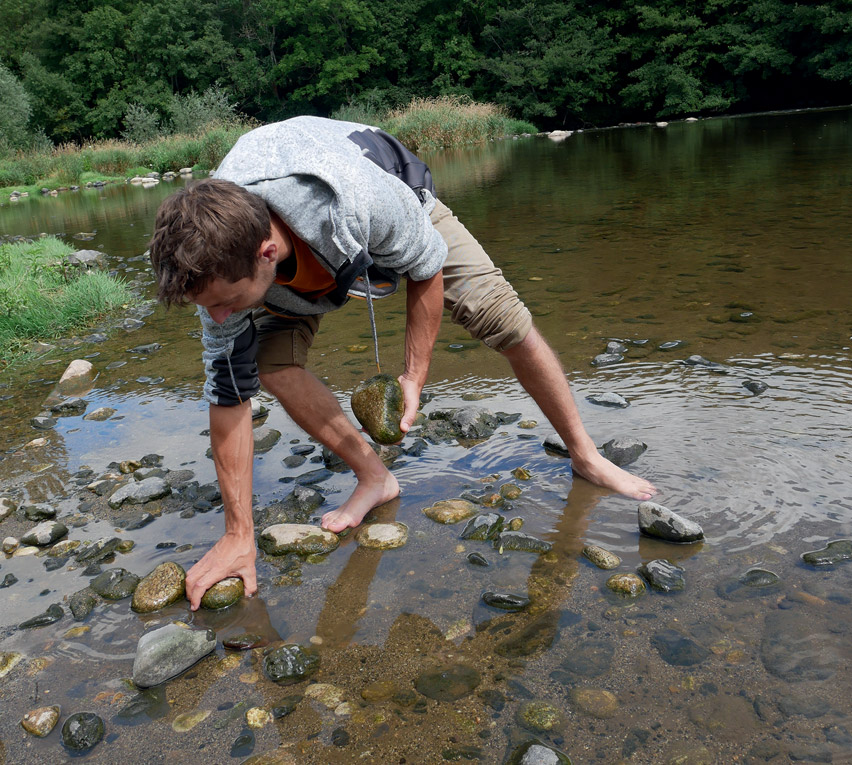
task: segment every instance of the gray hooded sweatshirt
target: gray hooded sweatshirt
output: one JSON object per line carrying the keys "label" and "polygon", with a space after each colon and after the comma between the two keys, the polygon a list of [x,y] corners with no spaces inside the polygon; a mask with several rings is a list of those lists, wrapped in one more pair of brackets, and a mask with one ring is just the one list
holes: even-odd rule
{"label": "gray hooded sweatshirt", "polygon": [[[263,200],[311,250],[321,265],[335,277],[336,287],[332,294],[310,301],[285,286],[274,284],[265,295],[265,306],[277,314],[292,316],[317,315],[336,309],[345,303],[349,295],[366,295],[368,283],[383,286],[369,290],[373,298],[395,293],[402,276],[419,282],[438,274],[448,254],[445,243],[428,218],[436,202],[429,168],[392,137],[371,126],[312,117],[300,117],[261,127],[242,136],[215,171],[216,178],[232,181]],[[222,325],[213,322],[205,308],[199,308],[203,329],[206,399],[215,405],[236,405],[259,391],[255,360],[257,341],[250,309],[230,315]]]}

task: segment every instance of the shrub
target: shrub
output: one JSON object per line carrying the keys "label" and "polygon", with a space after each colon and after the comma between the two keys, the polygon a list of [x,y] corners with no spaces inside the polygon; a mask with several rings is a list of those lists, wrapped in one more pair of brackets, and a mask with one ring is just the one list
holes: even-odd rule
{"label": "shrub", "polygon": [[172,98],[170,106],[171,128],[173,134],[193,134],[213,125],[234,123],[237,118],[235,104],[230,103],[228,94],[217,86],[212,86],[200,94],[193,91],[185,95],[176,94]]}
{"label": "shrub", "polygon": [[23,86],[6,66],[0,63],[0,113],[0,154],[7,154],[14,150],[24,148],[31,138],[27,128],[32,111],[29,97]]}
{"label": "shrub", "polygon": [[139,104],[130,104],[124,119],[125,128],[121,135],[124,140],[134,143],[143,143],[156,139],[160,134],[160,120],[157,114]]}

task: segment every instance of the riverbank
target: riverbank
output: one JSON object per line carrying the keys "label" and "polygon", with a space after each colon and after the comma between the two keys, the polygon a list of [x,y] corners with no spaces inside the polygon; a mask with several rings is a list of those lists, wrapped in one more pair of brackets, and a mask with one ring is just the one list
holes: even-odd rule
{"label": "riverbank", "polygon": [[0,368],[5,368],[26,354],[33,341],[52,339],[82,326],[120,306],[126,307],[134,298],[123,281],[95,267],[103,262],[103,254],[97,251],[86,251],[84,258],[72,247],[53,237],[45,237],[37,240],[0,244],[0,346],[2,353]]}
{"label": "riverbank", "polygon": [[[256,126],[253,122],[243,121],[232,124],[212,126],[199,134],[163,136],[142,144],[116,140],[101,141],[79,146],[71,144],[56,147],[49,152],[21,152],[0,160],[0,202],[17,201],[31,195],[56,193],[85,186],[128,181],[131,177],[189,170],[195,173],[203,173],[215,168],[241,135]],[[382,113],[343,109],[333,114],[335,118],[374,124],[396,136],[414,150],[454,147],[520,133],[535,133],[537,128],[528,123],[513,119],[500,106],[445,97],[437,99],[416,99],[404,108]]]}

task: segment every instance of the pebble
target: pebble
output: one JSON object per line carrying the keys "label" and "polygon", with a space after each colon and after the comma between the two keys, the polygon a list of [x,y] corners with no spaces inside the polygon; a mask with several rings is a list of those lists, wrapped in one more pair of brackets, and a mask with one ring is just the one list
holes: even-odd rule
{"label": "pebble", "polygon": [[531,601],[529,597],[510,593],[500,593],[491,591],[487,591],[482,594],[482,600],[486,605],[506,611],[520,611],[527,607]]}
{"label": "pebble", "polygon": [[130,481],[117,489],[110,497],[108,501],[110,507],[117,509],[122,503],[135,504],[143,504],[164,497],[171,493],[171,488],[162,477],[155,476],[139,481]]}
{"label": "pebble", "polygon": [[543,744],[535,740],[523,743],[513,751],[505,765],[571,765],[571,760],[564,753]]}
{"label": "pebble", "polygon": [[100,407],[86,414],[83,418],[84,420],[93,421],[106,421],[116,413],[116,409],[109,407]]}
{"label": "pebble", "polygon": [[79,754],[90,750],[103,739],[105,727],[102,719],[96,714],[89,712],[81,712],[70,715],[63,725],[61,733],[63,745],[73,753]]}
{"label": "pebble", "polygon": [[89,585],[95,593],[108,600],[120,600],[132,595],[139,584],[139,577],[122,568],[113,568],[105,571],[94,578]]}
{"label": "pebble", "polygon": [[239,635],[223,639],[223,645],[226,649],[238,651],[249,650],[267,645],[268,641],[261,635],[250,633],[244,633]]}
{"label": "pebble", "polygon": [[55,542],[68,533],[68,529],[63,523],[56,521],[44,521],[33,528],[22,536],[20,540],[22,544],[43,546],[51,544]]}
{"label": "pebble", "polygon": [[582,555],[599,568],[605,570],[610,570],[618,567],[621,563],[620,557],[610,551],[596,545],[585,545],[582,551]]}
{"label": "pebble", "polygon": [[18,629],[27,629],[45,626],[56,622],[63,618],[64,614],[64,609],[58,604],[51,604],[44,613],[27,620],[18,625]]}
{"label": "pebble", "polygon": [[632,437],[621,437],[611,440],[603,444],[601,448],[604,456],[615,465],[623,467],[636,461],[648,448],[646,444]]}
{"label": "pebble", "polygon": [[0,497],[0,521],[4,520],[17,510],[18,505],[11,498],[3,496],[4,497]]}
{"label": "pebble", "polygon": [[621,363],[625,357],[619,353],[603,353],[595,356],[590,365],[600,368],[612,366]]}
{"label": "pebble", "polygon": [[553,704],[543,701],[532,701],[523,704],[519,707],[516,716],[518,723],[528,730],[535,732],[545,732],[553,730],[562,724],[563,718],[561,710]]}
{"label": "pebble", "polygon": [[7,554],[11,554],[18,548],[19,544],[19,540],[13,537],[9,536],[4,538],[2,544],[2,549],[3,553]]}
{"label": "pebble", "polygon": [[552,543],[544,541],[530,535],[517,531],[503,531],[494,541],[494,547],[501,552],[507,550],[528,552],[535,553],[545,553],[550,551],[553,547]]}
{"label": "pebble", "polygon": [[263,530],[258,540],[258,546],[267,554],[277,556],[292,552],[306,555],[327,553],[337,548],[339,544],[339,537],[334,533],[309,524],[284,523],[270,526]]}
{"label": "pebble", "polygon": [[456,701],[472,693],[481,682],[481,677],[478,671],[469,665],[459,663],[437,667],[423,672],[415,681],[415,689],[423,695],[439,701]]}
{"label": "pebble", "polygon": [[521,496],[522,492],[521,488],[513,484],[505,484],[500,487],[500,494],[504,499],[511,500],[517,499]]}
{"label": "pebble", "polygon": [[262,425],[253,429],[254,450],[256,454],[261,454],[270,451],[277,443],[281,437],[281,432],[268,426]]}
{"label": "pebble", "polygon": [[594,393],[586,396],[586,400],[593,404],[601,406],[616,408],[626,408],[630,406],[629,402],[623,397],[613,392]]}
{"label": "pebble", "polygon": [[345,699],[345,693],[343,689],[337,686],[326,683],[315,683],[308,686],[305,690],[305,697],[312,698],[316,700],[328,709],[336,709]]}
{"label": "pebble", "polygon": [[246,724],[253,729],[261,729],[273,720],[273,715],[268,711],[259,707],[252,707],[246,711]]}
{"label": "pebble", "polygon": [[641,578],[636,574],[624,573],[618,573],[610,576],[606,581],[606,585],[609,589],[618,594],[630,597],[637,597],[645,592],[645,585]]}
{"label": "pebble", "polygon": [[651,643],[658,651],[662,659],[667,663],[674,666],[691,666],[702,663],[709,657],[710,652],[690,638],[675,630],[666,628],[658,631],[651,638]]}
{"label": "pebble", "polygon": [[693,543],[701,540],[705,537],[702,528],[695,522],[682,517],[661,505],[646,500],[638,505],[638,519],[640,531],[646,535],[677,543]]}
{"label": "pebble", "polygon": [[504,517],[495,513],[484,513],[475,516],[469,520],[465,527],[460,534],[460,538],[466,540],[490,540],[495,538],[502,531],[504,523]]}
{"label": "pebble", "polygon": [[446,500],[441,500],[435,503],[430,507],[423,509],[423,513],[433,521],[444,524],[453,524],[477,514],[478,510],[476,505],[467,500],[459,499],[450,499]]}
{"label": "pebble", "polygon": [[23,658],[22,654],[15,652],[0,652],[0,678],[4,677],[12,671],[12,670]]}
{"label": "pebble", "polygon": [[26,713],[21,721],[21,724],[27,732],[36,737],[45,737],[53,730],[58,721],[60,714],[60,707],[55,705],[42,707],[30,711]]}
{"label": "pebble", "polygon": [[617,697],[609,691],[602,689],[586,687],[572,688],[571,695],[571,700],[582,713],[596,718],[603,719],[611,717],[617,712],[619,706]]}
{"label": "pebble", "polygon": [[759,395],[766,391],[769,386],[761,381],[748,379],[741,384],[745,388],[755,396]]}
{"label": "pebble", "polygon": [[526,481],[531,479],[532,475],[529,470],[523,467],[518,467],[511,471],[512,476],[518,480]]}
{"label": "pebble", "polygon": [[365,525],[356,535],[355,539],[358,545],[370,549],[388,550],[404,546],[408,540],[408,527],[404,524],[397,522],[390,523],[373,523]]}
{"label": "pebble", "polygon": [[197,710],[190,712],[184,713],[177,716],[172,723],[172,728],[175,732],[184,733],[191,730],[210,716],[211,710]]}
{"label": "pebble", "polygon": [[217,610],[226,608],[234,604],[242,598],[245,593],[244,583],[241,577],[229,577],[215,584],[207,590],[201,599],[200,604],[203,608],[211,610]]}
{"label": "pebble", "polygon": [[670,592],[684,589],[685,583],[684,570],[666,560],[656,559],[641,565],[637,570],[639,574],[645,578],[653,589],[663,592]]}
{"label": "pebble", "polygon": [[361,697],[365,700],[372,703],[380,702],[390,699],[397,693],[398,689],[396,683],[390,680],[381,680],[369,684],[361,690]]}
{"label": "pebble", "polygon": [[73,618],[77,621],[83,621],[93,609],[98,601],[88,587],[71,595],[68,602]]}
{"label": "pebble", "polygon": [[319,669],[320,658],[313,648],[305,648],[296,644],[286,644],[270,652],[264,659],[264,669],[268,677],[275,682],[284,685],[298,682],[314,674]]}
{"label": "pebble", "polygon": [[139,689],[157,685],[180,674],[216,648],[216,634],[211,630],[194,630],[172,623],[144,634],[139,640],[133,667],[133,681]]}
{"label": "pebble", "polygon": [[169,561],[160,564],[140,581],[133,594],[131,605],[132,610],[138,613],[150,613],[161,609],[181,599],[185,594],[185,586],[186,574],[183,568],[176,563]]}
{"label": "pebble", "polygon": [[467,557],[467,561],[472,565],[483,567],[487,567],[490,565],[487,560],[484,556],[477,552],[470,552]]}

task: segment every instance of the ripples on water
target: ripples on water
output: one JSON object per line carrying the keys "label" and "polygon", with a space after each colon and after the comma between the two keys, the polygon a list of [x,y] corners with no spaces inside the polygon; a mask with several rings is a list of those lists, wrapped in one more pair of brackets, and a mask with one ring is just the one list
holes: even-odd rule
{"label": "ripples on water", "polygon": [[[430,382],[431,408],[463,405],[465,393],[491,394],[472,403],[539,421],[531,431],[508,424],[481,444],[432,446],[419,458],[402,457],[394,467],[404,494],[377,515],[407,523],[411,538],[405,549],[383,554],[358,548],[350,537],[323,562],[304,566],[300,586],[275,586],[276,567],[260,563],[261,596],[226,615],[190,614],[184,605],[142,620],[124,602],[99,608],[86,634],[63,638],[72,622],[7,636],[1,648],[53,661],[44,669],[31,665],[0,681],[6,712],[0,730],[9,757],[56,762],[57,736],[23,745],[16,721],[35,703],[33,681],[67,712],[87,708],[105,716],[111,740],[93,751],[91,761],[159,761],[160,749],[191,762],[223,762],[241,723],[226,724],[229,705],[242,699],[270,707],[289,692],[257,680],[257,659],[242,655],[238,669],[221,669],[223,652],[169,685],[170,716],[129,730],[112,723],[143,625],[183,618],[227,636],[245,630],[299,642],[321,637],[324,667],[320,680],[342,686],[357,704],[365,682],[393,677],[405,687],[423,668],[461,659],[483,672],[483,687],[504,693],[506,709],[487,708],[475,694],[453,705],[430,702],[423,716],[387,701],[348,721],[303,701],[299,711],[258,733],[257,752],[317,735],[302,747],[305,762],[350,762],[368,750],[374,761],[437,761],[450,744],[479,746],[484,761],[502,762],[504,750],[526,737],[514,714],[529,699],[550,701],[563,711],[565,722],[541,738],[567,750],[577,762],[670,762],[686,753],[689,762],[732,762],[751,750],[755,761],[846,761],[852,749],[848,636],[852,618],[852,565],[812,572],[798,561],[801,553],[852,533],[849,439],[852,430],[850,192],[849,110],[574,135],[566,144],[521,140],[430,158],[442,197],[480,238],[521,293],[567,368],[584,421],[597,444],[622,434],[640,437],[650,448],[632,468],[658,485],[661,503],[703,524],[704,545],[673,546],[638,537],[635,503],[571,479],[569,461],[544,454],[539,443],[551,430],[499,358],[445,321],[438,339]],[[78,508],[73,473],[87,465],[99,475],[109,462],[159,452],[170,469],[190,468],[201,483],[212,480],[195,323],[191,313],[156,310],[138,331],[111,330],[107,343],[81,345],[11,377],[0,404],[0,434],[8,446],[0,465],[0,486],[27,501],[53,501],[64,515]],[[140,260],[156,206],[168,188],[116,189],[0,210],[0,223],[18,233],[92,231],[116,268],[152,290]],[[459,541],[460,527],[436,526],[420,510],[437,499],[498,489],[511,481],[525,492],[504,515],[524,517],[524,530],[555,543],[553,556],[499,553],[486,544]],[[113,563],[142,575],[165,559],[190,567],[222,531],[222,515],[213,512],[187,520],[168,514],[132,535],[137,547]],[[324,321],[311,366],[343,399],[371,370],[369,328],[360,306],[348,306]],[[68,359],[87,353],[101,372],[88,407],[113,406],[119,415],[103,423],[61,418],[44,448],[23,448],[37,433],[27,425]],[[589,541],[618,553],[622,572],[663,557],[686,569],[687,591],[676,595],[647,594],[632,606],[611,597],[604,584],[607,576],[579,556]],[[0,625],[14,625],[84,585],[78,571],[45,573],[40,557],[0,561],[21,580],[3,593]],[[478,600],[486,588],[532,595],[538,608],[559,622],[550,644],[526,656],[500,657],[499,642],[540,618],[499,614]],[[316,467],[284,468],[290,440],[306,438],[263,393],[282,441],[255,462],[255,492],[261,505],[286,496],[293,484],[278,481]],[[709,659],[688,668],[663,662],[650,637],[673,627],[709,651]],[[383,369],[398,369],[405,321],[400,302],[379,305]],[[575,685],[610,690],[621,705],[613,718],[598,720],[580,711],[570,697]],[[719,591],[758,564],[780,575],[782,586],[768,594]],[[648,341],[615,367],[594,369],[588,364],[610,338]],[[352,474],[336,474],[320,485],[331,510],[351,492]],[[190,735],[173,733],[173,716],[198,707],[215,712]],[[584,397],[603,390],[617,391],[632,402],[623,411],[593,406]],[[611,660],[577,675],[571,656],[592,656],[602,643],[614,652]],[[95,520],[70,536],[92,540],[116,533],[109,523]],[[728,375],[682,363],[693,352],[728,366]],[[354,741],[340,750],[330,744],[331,730],[342,725]],[[126,350],[155,340],[165,348],[147,358]],[[472,568],[464,558],[473,549],[488,557],[490,568]],[[829,662],[817,675],[808,671],[811,650]],[[509,472],[520,465],[531,469],[533,480],[519,483]],[[747,378],[770,386],[757,397],[741,386]],[[196,545],[185,552],[155,548],[163,541]],[[677,351],[657,351],[660,342],[684,340]],[[786,697],[808,701],[791,713]]]}

